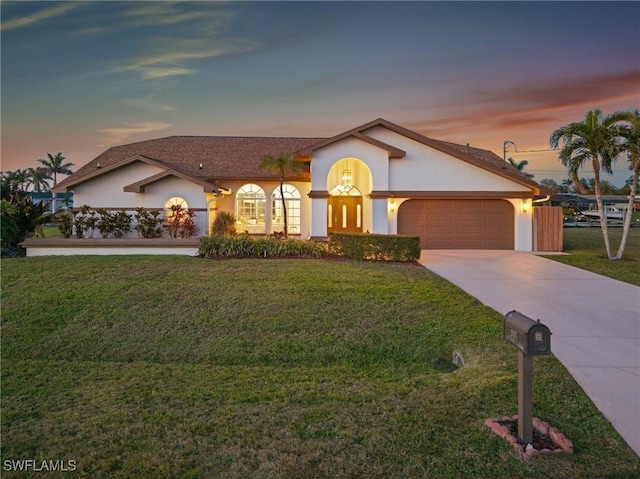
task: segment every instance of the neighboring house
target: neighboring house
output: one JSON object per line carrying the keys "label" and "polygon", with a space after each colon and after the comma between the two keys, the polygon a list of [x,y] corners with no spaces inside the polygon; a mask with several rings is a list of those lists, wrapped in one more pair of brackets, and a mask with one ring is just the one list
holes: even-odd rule
{"label": "neighboring house", "polygon": [[207,234],[218,211],[229,211],[237,217],[237,231],[263,235],[282,231],[283,223],[278,176],[259,169],[263,156],[289,151],[297,153],[297,159],[307,165],[307,169],[288,176],[285,181],[289,235],[322,240],[331,232],[368,232],[382,234],[407,234],[420,236],[423,248],[494,249],[512,249],[528,251],[532,250],[532,199],[546,190],[489,151],[432,139],[382,119],[378,119],[330,138],[203,137],[177,136],[146,141],[110,148],[55,187],[56,192],[73,191],[75,206],[88,205],[95,208],[134,210],[138,207],[168,209],[174,203],[193,209],[201,234]]}
{"label": "neighboring house", "polygon": [[[549,202],[552,206],[559,206],[571,208],[578,212],[592,208],[596,205],[596,199],[595,195],[584,195],[565,193],[552,195]],[[614,205],[619,208],[624,208],[628,205],[629,199],[629,195],[602,195],[602,201],[604,205]],[[636,195],[634,198],[634,210],[639,211],[640,209],[640,195]]]}
{"label": "neighboring house", "polygon": [[71,192],[61,193],[53,193],[50,191],[45,192],[29,192],[28,194],[32,199],[34,204],[38,204],[44,202],[50,202],[49,208],[51,214],[71,207],[73,200],[73,195]]}

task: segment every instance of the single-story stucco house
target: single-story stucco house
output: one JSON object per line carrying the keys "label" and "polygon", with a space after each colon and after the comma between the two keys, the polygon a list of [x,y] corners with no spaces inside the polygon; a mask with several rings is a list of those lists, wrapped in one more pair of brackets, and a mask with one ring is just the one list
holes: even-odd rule
{"label": "single-story stucco house", "polygon": [[110,148],[56,186],[54,192],[73,192],[75,206],[88,205],[94,208],[134,210],[138,207],[167,210],[174,203],[196,211],[195,219],[202,235],[208,232],[218,212],[232,212],[237,219],[236,231],[264,235],[282,231],[283,224],[278,175],[260,170],[259,165],[265,155],[295,152],[297,160],[306,164],[302,171],[289,175],[285,181],[289,235],[307,239],[325,240],[330,232],[361,232],[418,235],[424,249],[510,249],[531,251],[533,247],[532,200],[543,188],[490,151],[433,139],[383,119],[378,119],[328,138],[197,136],[175,136],[139,142]]}

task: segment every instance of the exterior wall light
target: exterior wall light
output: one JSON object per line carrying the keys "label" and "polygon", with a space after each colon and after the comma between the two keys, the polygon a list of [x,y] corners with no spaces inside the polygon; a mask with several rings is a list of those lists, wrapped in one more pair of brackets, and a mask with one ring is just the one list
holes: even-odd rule
{"label": "exterior wall light", "polygon": [[527,213],[529,210],[529,203],[527,199],[523,199],[522,202],[522,211],[523,213]]}
{"label": "exterior wall light", "polygon": [[389,205],[389,211],[392,213],[396,212],[395,211],[395,202],[394,200],[390,200]]}

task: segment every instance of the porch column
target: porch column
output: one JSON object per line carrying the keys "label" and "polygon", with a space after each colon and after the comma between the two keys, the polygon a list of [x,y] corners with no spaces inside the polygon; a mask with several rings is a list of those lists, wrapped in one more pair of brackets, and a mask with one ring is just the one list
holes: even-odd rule
{"label": "porch column", "polygon": [[[509,198],[508,201],[514,206],[514,249],[517,251],[533,251],[533,210],[530,199],[524,198]],[[522,204],[526,204],[525,208]]]}
{"label": "porch column", "polygon": [[327,227],[327,213],[328,199],[330,196],[329,192],[325,191],[311,191],[308,196],[311,198],[311,240],[324,240],[328,238]]}
{"label": "porch column", "polygon": [[371,232],[375,234],[389,234],[389,223],[388,202],[387,198],[374,198],[371,200],[372,216],[372,228]]}

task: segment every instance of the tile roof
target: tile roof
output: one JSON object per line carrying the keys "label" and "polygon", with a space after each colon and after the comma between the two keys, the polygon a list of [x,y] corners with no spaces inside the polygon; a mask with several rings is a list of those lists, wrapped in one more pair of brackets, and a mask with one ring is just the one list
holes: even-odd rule
{"label": "tile roof", "polygon": [[[173,136],[138,142],[110,148],[82,167],[59,184],[57,189],[61,191],[94,176],[99,166],[105,170],[136,156],[143,156],[158,164],[186,175],[212,183],[232,179],[277,179],[276,174],[260,170],[259,165],[264,155],[277,155],[285,151],[294,152],[324,139],[318,138],[246,137],[206,136]],[[310,181],[308,168],[292,178]]]}
{"label": "tile roof", "polygon": [[[355,137],[388,150],[391,158],[402,158],[405,152],[392,145],[388,145],[367,135],[367,130],[380,126],[400,134],[462,160],[532,188],[537,194],[543,190],[539,185],[491,151],[430,138],[380,118],[330,138],[200,136],[174,136],[144,141],[113,147],[104,152],[57,185],[55,191],[63,191],[98,175],[127,164],[129,159],[141,158],[146,161],[192,178],[198,182],[224,186],[224,180],[241,179],[245,180],[278,179],[276,174],[260,170],[259,165],[264,155],[277,155],[284,151],[297,152],[302,156],[311,156],[313,151],[347,137]],[[305,170],[287,178],[294,180],[311,181],[308,165]]]}

